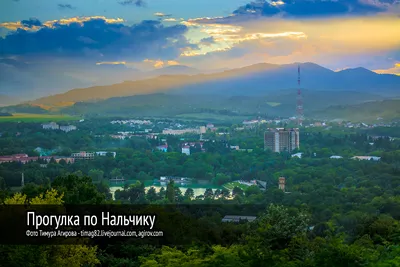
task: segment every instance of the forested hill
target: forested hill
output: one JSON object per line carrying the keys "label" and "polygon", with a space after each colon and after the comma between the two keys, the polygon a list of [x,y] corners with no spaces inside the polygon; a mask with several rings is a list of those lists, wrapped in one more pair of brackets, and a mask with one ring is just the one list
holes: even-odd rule
{"label": "forested hill", "polygon": [[372,101],[360,104],[350,105],[331,106],[317,114],[318,117],[329,119],[342,119],[354,121],[360,121],[369,122],[373,121],[377,122],[381,119],[389,120],[396,119],[400,119],[400,99],[393,99],[395,100]]}
{"label": "forested hill", "polygon": [[[262,96],[233,96],[211,95],[191,95],[169,94],[156,94],[144,95],[116,98],[112,98],[102,101],[92,103],[88,102],[81,102],[69,107],[64,108],[62,111],[70,114],[89,114],[112,115],[156,116],[173,116],[185,114],[200,113],[209,113],[233,115],[253,115],[258,114],[276,116],[293,116],[295,112],[296,98],[296,90],[286,90],[286,91],[270,93]],[[362,93],[347,91],[343,92],[327,91],[313,91],[305,90],[303,93],[305,110],[305,114],[309,117],[314,117],[318,111],[322,110],[331,105],[350,105],[356,103],[362,103],[367,101],[383,99],[383,97],[374,94]]]}

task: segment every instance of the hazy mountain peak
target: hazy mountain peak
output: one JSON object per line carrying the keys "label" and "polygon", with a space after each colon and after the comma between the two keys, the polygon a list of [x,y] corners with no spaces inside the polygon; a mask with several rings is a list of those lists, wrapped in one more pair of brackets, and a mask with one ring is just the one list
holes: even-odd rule
{"label": "hazy mountain peak", "polygon": [[375,73],[373,72],[372,71],[362,67],[357,67],[355,68],[348,68],[340,71],[338,72],[346,73],[344,72],[360,73]]}

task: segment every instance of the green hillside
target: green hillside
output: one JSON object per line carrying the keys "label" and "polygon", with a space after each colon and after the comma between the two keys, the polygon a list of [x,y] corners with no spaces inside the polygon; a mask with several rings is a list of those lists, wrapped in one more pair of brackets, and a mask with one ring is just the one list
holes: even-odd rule
{"label": "green hillside", "polygon": [[329,119],[343,119],[358,122],[376,122],[380,120],[389,121],[396,119],[400,119],[400,99],[396,99],[392,100],[388,100],[367,102],[362,104],[350,105],[332,106],[318,113],[318,117]]}
{"label": "green hillside", "polygon": [[[268,115],[275,116],[291,116],[295,114],[296,98],[296,90],[286,90],[282,91],[277,91],[264,96],[234,96],[210,95],[188,95],[156,94],[142,95],[114,98],[96,102],[81,102],[69,107],[64,108],[63,112],[75,115],[87,114],[106,115],[123,115],[146,116],[173,116],[198,117],[198,114],[214,114],[226,116]],[[304,103],[306,116],[313,117],[316,111],[323,109],[331,105],[344,105],[382,99],[381,96],[364,93],[350,92],[314,91],[310,91],[304,90]]]}

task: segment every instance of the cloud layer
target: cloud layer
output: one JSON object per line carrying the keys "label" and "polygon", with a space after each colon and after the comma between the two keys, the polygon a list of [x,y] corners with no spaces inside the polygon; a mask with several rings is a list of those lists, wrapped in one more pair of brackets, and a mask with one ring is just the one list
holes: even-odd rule
{"label": "cloud layer", "polygon": [[3,49],[4,56],[21,55],[31,56],[50,55],[61,57],[66,56],[70,57],[101,58],[105,61],[114,61],[122,58],[132,60],[141,60],[148,58],[174,59],[181,53],[181,49],[189,45],[184,35],[187,31],[187,27],[183,25],[164,26],[161,22],[149,20],[130,26],[125,25],[118,19],[111,20],[99,17],[92,18],[76,18],[42,23],[36,19],[32,19],[15,23],[3,24],[1,25],[10,29],[16,29],[0,40],[0,45]]}
{"label": "cloud layer", "polygon": [[262,1],[252,2],[235,10],[232,14],[239,15],[249,15],[247,14],[266,16],[266,17],[277,16],[292,18],[298,18],[321,17],[347,15],[367,15],[376,13],[386,11],[391,7],[389,6],[396,4],[395,0],[384,1],[386,2],[363,0],[365,1],[353,0],[341,0],[337,1],[331,0],[279,0],[275,1]]}

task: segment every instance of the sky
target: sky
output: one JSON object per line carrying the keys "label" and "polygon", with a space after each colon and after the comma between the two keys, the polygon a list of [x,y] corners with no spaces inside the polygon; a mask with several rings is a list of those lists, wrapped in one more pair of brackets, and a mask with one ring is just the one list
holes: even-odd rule
{"label": "sky", "polygon": [[50,90],[58,91],[97,84],[110,84],[129,77],[131,71],[148,71],[173,65],[184,65],[202,70],[236,68],[258,63],[289,64],[295,62],[313,62],[336,71],[348,68],[363,67],[377,72],[400,75],[400,0],[277,0],[271,1],[257,0],[253,2],[244,0],[206,0],[198,1],[176,0],[67,0],[60,1],[40,0],[1,0],[0,5],[0,82],[0,93],[16,92],[29,86],[35,95],[48,94]]}

